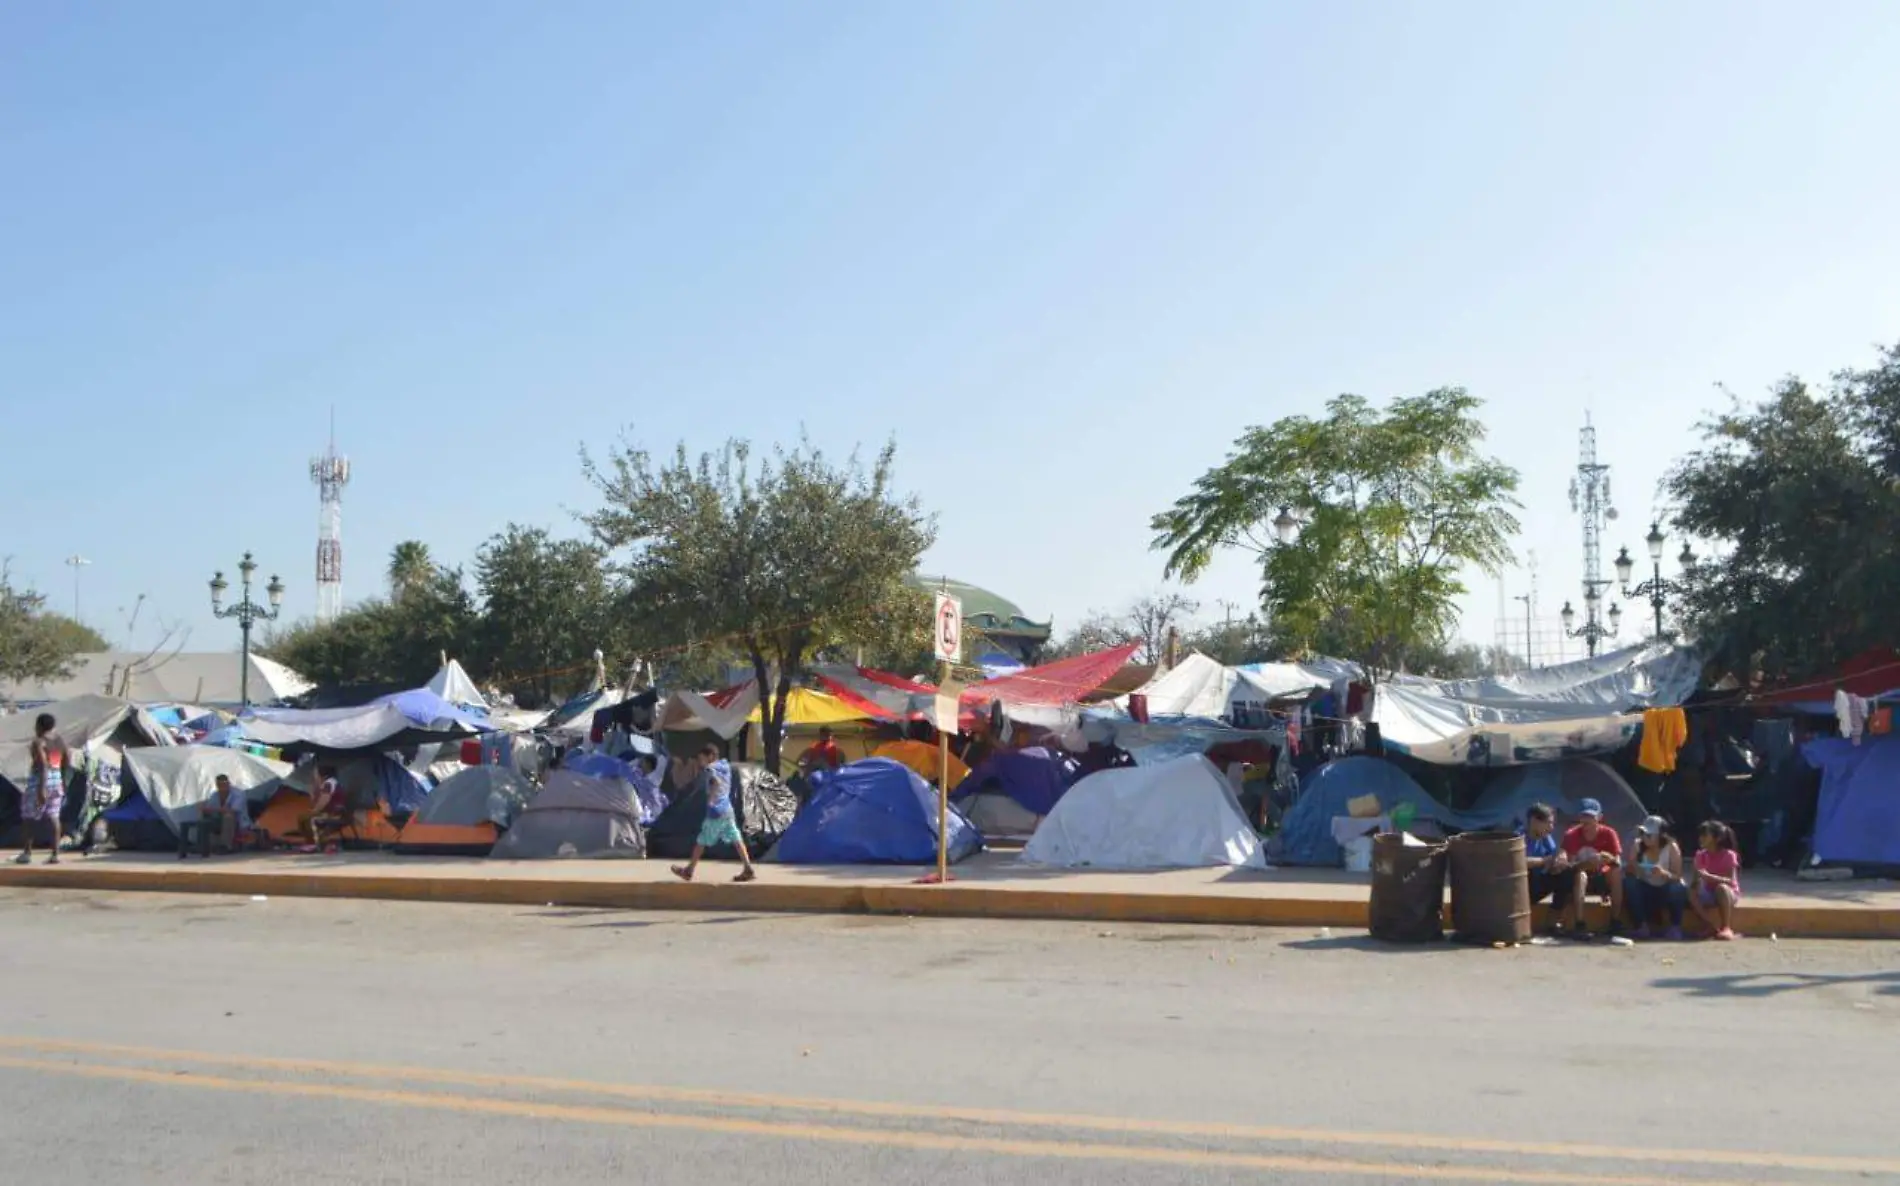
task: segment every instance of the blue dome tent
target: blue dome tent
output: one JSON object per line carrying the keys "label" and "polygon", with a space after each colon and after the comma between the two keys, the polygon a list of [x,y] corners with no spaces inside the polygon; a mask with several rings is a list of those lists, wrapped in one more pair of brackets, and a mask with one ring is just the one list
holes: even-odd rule
{"label": "blue dome tent", "polygon": [[[774,847],[773,859],[786,863],[811,864],[879,863],[927,864],[937,856],[937,795],[930,785],[907,767],[892,760],[875,758],[853,763],[835,771],[821,771],[811,776],[812,796]],[[949,833],[948,856],[954,863],[982,850],[984,840],[974,825],[952,806],[948,818]]]}

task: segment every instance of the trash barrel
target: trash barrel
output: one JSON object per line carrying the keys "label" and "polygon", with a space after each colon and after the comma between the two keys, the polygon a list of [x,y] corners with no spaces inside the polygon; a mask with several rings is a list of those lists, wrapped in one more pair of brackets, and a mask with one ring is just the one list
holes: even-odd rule
{"label": "trash barrel", "polygon": [[1524,841],[1520,835],[1502,832],[1472,832],[1456,836],[1449,843],[1449,870],[1454,938],[1473,943],[1523,943],[1531,938],[1531,907]]}
{"label": "trash barrel", "polygon": [[1399,834],[1387,833],[1374,837],[1369,917],[1371,934],[1380,940],[1402,943],[1429,943],[1443,938],[1442,916],[1446,873],[1446,847],[1442,844],[1409,844]]}

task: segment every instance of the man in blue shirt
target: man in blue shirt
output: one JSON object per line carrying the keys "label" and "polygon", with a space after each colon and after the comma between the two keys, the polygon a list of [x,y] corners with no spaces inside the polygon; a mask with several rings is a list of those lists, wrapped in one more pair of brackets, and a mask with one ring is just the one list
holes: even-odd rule
{"label": "man in blue shirt", "polygon": [[1561,873],[1566,863],[1559,838],[1554,831],[1554,813],[1548,805],[1537,803],[1528,808],[1523,834],[1529,878],[1530,901],[1534,904],[1549,895],[1554,907],[1559,904]]}

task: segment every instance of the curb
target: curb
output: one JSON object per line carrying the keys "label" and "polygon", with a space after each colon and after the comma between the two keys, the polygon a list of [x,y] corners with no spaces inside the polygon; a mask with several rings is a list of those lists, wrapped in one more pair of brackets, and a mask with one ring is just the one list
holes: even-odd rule
{"label": "curb", "polygon": [[[0,887],[129,892],[195,893],[534,906],[557,905],[649,910],[780,912],[1257,926],[1367,928],[1368,904],[1363,900],[1000,888],[970,884],[931,886],[903,884],[843,885],[572,881],[559,879],[488,879],[279,872],[244,872],[29,866],[0,868]],[[1855,939],[1900,939],[1900,908],[1749,905],[1738,911],[1738,929],[1755,937]],[[1608,909],[1593,907],[1591,923],[1607,925]]]}

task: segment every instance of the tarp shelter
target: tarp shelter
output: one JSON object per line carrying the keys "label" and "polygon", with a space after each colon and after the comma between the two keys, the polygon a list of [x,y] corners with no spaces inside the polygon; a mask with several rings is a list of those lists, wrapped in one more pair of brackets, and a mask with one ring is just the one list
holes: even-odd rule
{"label": "tarp shelter", "polygon": [[212,746],[183,746],[136,749],[126,753],[124,798],[140,795],[169,830],[174,844],[184,825],[198,821],[201,804],[214,794],[216,777],[223,774],[245,801],[243,809],[248,820],[254,799],[263,802],[292,768],[286,763],[271,761],[235,750]]}
{"label": "tarp shelter", "polygon": [[[76,655],[69,676],[58,680],[0,684],[0,698],[24,704],[36,704],[102,694],[142,703],[166,702],[232,708],[239,706],[244,669],[240,655],[230,652],[160,652],[155,653],[110,651]],[[248,693],[253,704],[274,704],[306,693],[314,686],[286,666],[254,653],[249,656]]]}
{"label": "tarp shelter", "polygon": [[1604,820],[1626,842],[1649,813],[1628,783],[1616,771],[1599,760],[1569,759],[1558,762],[1514,767],[1496,772],[1468,811],[1463,812],[1462,828],[1514,830],[1524,822],[1529,805],[1540,802],[1552,807],[1561,828],[1575,823],[1582,799],[1596,799],[1604,809]]}
{"label": "tarp shelter", "polygon": [[299,765],[280,781],[267,803],[253,817],[257,826],[278,841],[298,832],[300,816],[310,810],[310,796],[322,765],[335,766],[338,785],[350,808],[352,823],[345,833],[345,844],[377,847],[394,844],[400,838],[396,822],[421,808],[429,792],[425,781],[385,753],[371,752],[322,758]]}
{"label": "tarp shelter", "polygon": [[967,717],[987,711],[991,703],[1000,701],[1009,715],[1043,725],[1053,719],[1048,713],[1020,713],[1020,709],[1061,709],[1079,705],[1120,671],[1142,644],[1137,642],[1102,651],[1053,662],[972,685],[963,692],[959,712]]}
{"label": "tarp shelter", "polygon": [[1755,698],[1752,703],[1816,715],[1832,714],[1834,692],[1841,691],[1870,700],[1892,699],[1900,695],[1900,654],[1889,648],[1882,647],[1870,650],[1844,662],[1834,671],[1823,677],[1788,686]]}
{"label": "tarp shelter", "polygon": [[933,685],[875,669],[848,665],[822,665],[814,669],[813,675],[821,689],[834,694],[851,693],[877,704],[888,712],[906,718],[923,710],[934,697],[937,690]]}
{"label": "tarp shelter", "polygon": [[[1299,698],[1333,686],[1339,680],[1358,680],[1364,678],[1358,666],[1341,660],[1318,659],[1308,663],[1266,663],[1230,668],[1196,651],[1169,670],[1157,675],[1133,694],[1143,697],[1149,718],[1184,717],[1218,720],[1229,719],[1244,710],[1257,710],[1275,701]],[[1126,711],[1132,703],[1126,697],[1116,703]]]}
{"label": "tarp shelter", "polygon": [[1401,686],[1430,690],[1443,697],[1498,711],[1520,708],[1570,706],[1550,714],[1579,717],[1682,705],[1699,687],[1703,661],[1692,649],[1655,643],[1632,646],[1598,656],[1512,674],[1455,681],[1404,679]]}
{"label": "tarp shelter", "polygon": [[[873,758],[812,776],[812,797],[782,837],[773,853],[773,860],[798,864],[929,863],[937,860],[938,797],[936,791],[910,768],[889,759]],[[949,811],[948,860],[959,861],[981,850],[984,840],[976,828],[953,807]]]}
{"label": "tarp shelter", "polygon": [[438,784],[418,812],[403,827],[396,846],[399,853],[450,855],[488,855],[503,831],[510,827],[535,796],[536,787],[510,767],[487,765],[467,768]]}
{"label": "tarp shelter", "polygon": [[[854,695],[848,697],[802,687],[795,687],[788,691],[784,724],[789,728],[804,726],[812,727],[854,724],[868,720],[893,720],[896,716],[877,705]],[[762,724],[764,716],[764,706],[756,703],[747,719],[751,724]]]}
{"label": "tarp shelter", "polygon": [[660,728],[672,732],[708,732],[727,740],[736,736],[746,725],[759,702],[756,680],[706,694],[687,691],[674,692],[668,698],[661,714]]}
{"label": "tarp shelter", "polygon": [[465,708],[486,711],[489,707],[487,700],[459,662],[450,658],[425,685],[426,689],[447,703]]}
{"label": "tarp shelter", "polygon": [[426,688],[389,695],[359,707],[322,709],[254,709],[239,718],[246,735],[262,743],[286,749],[312,749],[336,752],[390,749],[473,736],[490,729],[486,721],[447,702]]}
{"label": "tarp shelter", "polygon": [[1378,799],[1378,810],[1374,815],[1389,814],[1400,804],[1412,804],[1418,818],[1448,825],[1457,816],[1434,798],[1396,764],[1376,757],[1357,755],[1334,760],[1309,772],[1303,779],[1299,793],[1283,818],[1278,836],[1278,859],[1285,864],[1309,866],[1338,866],[1344,855],[1332,832],[1333,819],[1350,815],[1348,803],[1369,794]]}
{"label": "tarp shelter", "polygon": [[[733,794],[735,821],[752,857],[756,859],[768,853],[791,825],[798,810],[797,797],[780,777],[753,763],[730,763],[735,783]],[[653,856],[674,859],[688,857],[707,814],[705,780],[695,777],[688,785],[671,791],[672,800],[647,832],[649,848]],[[737,849],[727,844],[708,850],[705,855],[714,860],[737,859]]]}
{"label": "tarp shelter", "polygon": [[[912,740],[885,743],[878,747],[871,756],[894,761],[904,765],[932,784],[937,785],[940,761],[942,756],[939,744]],[[953,753],[948,758],[948,786],[954,790],[969,777],[970,768]]]}
{"label": "tarp shelter", "polygon": [[1807,742],[1801,750],[1808,763],[1822,772],[1812,847],[1813,856],[1827,862],[1888,870],[1900,867],[1900,737],[1867,737],[1859,746],[1843,738],[1820,738]]}
{"label": "tarp shelter", "polygon": [[641,858],[647,855],[646,840],[638,821],[638,806],[631,786],[621,780],[593,778],[564,768],[549,772],[545,786],[497,842],[488,857],[497,860],[527,860],[561,858]]}
{"label": "tarp shelter", "polygon": [[65,741],[74,765],[66,771],[65,799],[61,822],[62,835],[73,835],[86,818],[89,800],[110,803],[117,798],[124,752],[141,747],[172,745],[172,735],[147,711],[124,700],[92,693],[0,717],[0,844],[10,845],[19,841],[20,795],[31,773],[31,744],[37,717],[43,713],[55,716],[55,732]]}
{"label": "tarp shelter", "polygon": [[1036,830],[1021,855],[1025,862],[1050,866],[1137,869],[1230,866],[1264,869],[1267,862],[1258,840],[1225,777],[1204,757],[1192,756],[1152,766],[1111,769],[1089,775],[1070,788]]}

